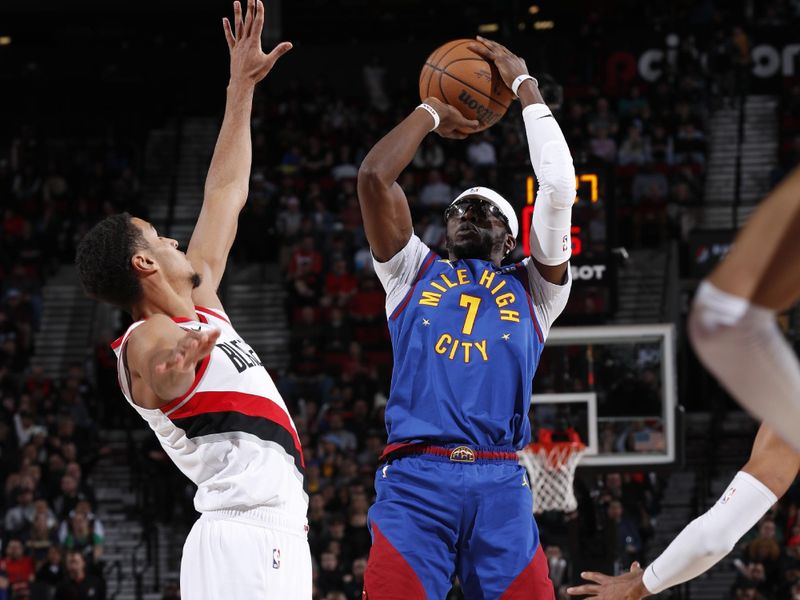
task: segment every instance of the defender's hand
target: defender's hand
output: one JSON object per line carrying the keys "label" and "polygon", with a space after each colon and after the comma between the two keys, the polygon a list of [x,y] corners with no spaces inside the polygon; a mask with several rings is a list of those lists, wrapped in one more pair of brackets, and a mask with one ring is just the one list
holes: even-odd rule
{"label": "defender's hand", "polygon": [[442,137],[453,139],[464,139],[479,126],[479,121],[467,119],[455,108],[434,97],[429,97],[424,100],[425,103],[430,105],[439,114],[440,120],[440,124],[434,131]]}
{"label": "defender's hand", "polygon": [[587,572],[581,573],[582,579],[595,583],[568,588],[567,593],[572,596],[587,596],[591,599],[606,600],[639,600],[651,595],[643,583],[643,571],[638,562],[634,562],[631,566],[630,572],[614,577],[594,572]]}
{"label": "defender's hand", "polygon": [[176,374],[187,373],[194,373],[197,363],[203,359],[211,353],[220,334],[220,329],[209,331],[198,331],[186,330],[184,335],[178,342],[175,347],[163,356],[160,362],[155,365],[155,372],[160,375],[169,372]]}
{"label": "defender's hand", "polygon": [[247,13],[243,20],[241,2],[234,2],[234,30],[227,18],[223,18],[223,27],[231,57],[231,80],[244,79],[254,84],[259,82],[267,75],[279,58],[292,48],[292,44],[288,42],[280,42],[268,55],[263,52],[261,46],[261,35],[264,24],[264,6],[261,0],[248,0]]}
{"label": "defender's hand", "polygon": [[495,64],[504,83],[510,90],[514,81],[518,76],[529,73],[524,59],[514,54],[504,46],[498,43],[477,35],[478,42],[468,45],[468,48],[479,55],[486,60]]}

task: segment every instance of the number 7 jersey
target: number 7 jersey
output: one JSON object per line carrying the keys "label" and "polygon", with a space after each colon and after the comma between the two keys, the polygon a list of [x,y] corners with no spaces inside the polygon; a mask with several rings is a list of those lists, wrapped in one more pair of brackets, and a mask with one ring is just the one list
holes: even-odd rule
{"label": "number 7 jersey", "polygon": [[415,234],[403,250],[385,263],[375,262],[376,271],[387,293],[387,316],[394,354],[393,374],[389,400],[385,411],[389,444],[419,441],[441,444],[455,443],[520,449],[530,441],[529,406],[533,379],[550,325],[566,304],[571,284],[569,277],[563,286],[545,281],[529,259],[503,268],[481,259],[446,260],[432,252]]}

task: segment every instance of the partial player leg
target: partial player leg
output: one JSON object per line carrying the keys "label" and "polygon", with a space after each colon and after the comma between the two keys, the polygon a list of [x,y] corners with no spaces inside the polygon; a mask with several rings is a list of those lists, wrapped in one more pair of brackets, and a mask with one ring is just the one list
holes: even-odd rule
{"label": "partial player leg", "polygon": [[456,489],[458,482],[453,476],[459,465],[437,462],[419,457],[406,457],[378,470],[376,477],[377,501],[369,510],[369,521],[373,539],[365,577],[366,600],[426,600],[430,598],[444,598],[449,590],[455,567],[456,535],[462,499]]}
{"label": "partial player leg", "polygon": [[800,168],[794,171],[769,195],[737,237],[731,252],[698,290],[689,321],[689,331],[695,350],[705,365],[737,401],[776,430],[787,442],[800,449],[800,364],[777,326],[774,312],[784,310],[800,300]]}
{"label": "partial player leg", "polygon": [[779,312],[787,309],[800,300],[800,166],[787,176],[763,201],[737,236],[732,249],[721,263],[708,278],[709,282],[724,292],[743,298],[758,306]]}
{"label": "partial player leg", "polygon": [[548,564],[539,541],[538,531],[532,514],[533,502],[525,468],[513,463],[470,465],[469,472],[473,482],[465,494],[469,501],[465,509],[458,565],[458,573],[466,598],[497,598],[503,600],[553,600],[555,591],[548,575]]}
{"label": "partial player leg", "polygon": [[195,524],[185,542],[181,564],[181,596],[195,600],[251,600],[255,598],[266,600],[308,600],[312,594],[311,560],[307,541],[304,536],[271,529],[260,523],[253,523],[232,519],[209,518],[204,515]]}

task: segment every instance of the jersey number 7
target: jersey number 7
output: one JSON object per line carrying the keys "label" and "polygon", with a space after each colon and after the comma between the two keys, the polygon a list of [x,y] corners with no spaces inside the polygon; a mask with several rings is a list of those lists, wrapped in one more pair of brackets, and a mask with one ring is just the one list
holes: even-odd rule
{"label": "jersey number 7", "polygon": [[473,329],[478,310],[481,300],[481,298],[462,293],[459,304],[461,308],[467,308],[467,313],[464,324],[461,332],[466,335],[470,335]]}

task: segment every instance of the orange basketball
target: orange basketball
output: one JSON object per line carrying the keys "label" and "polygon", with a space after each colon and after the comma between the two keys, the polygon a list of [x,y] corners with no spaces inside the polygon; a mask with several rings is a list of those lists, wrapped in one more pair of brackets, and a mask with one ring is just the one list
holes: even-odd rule
{"label": "orange basketball", "polygon": [[468,48],[468,44],[481,43],[471,39],[460,39],[446,43],[435,50],[427,59],[420,74],[419,87],[421,99],[432,96],[458,109],[466,118],[477,119],[480,123],[479,131],[485,129],[496,123],[505,113],[514,99],[514,95],[501,78],[495,66]]}

